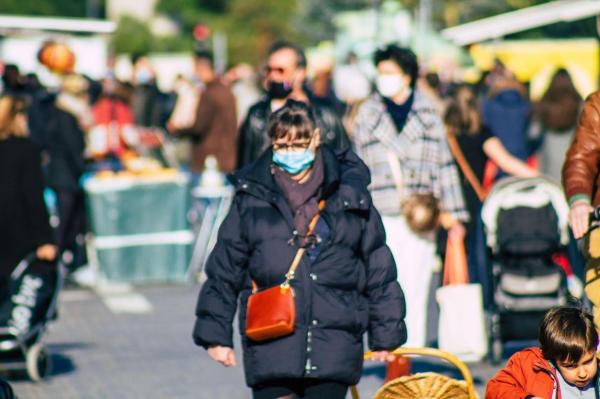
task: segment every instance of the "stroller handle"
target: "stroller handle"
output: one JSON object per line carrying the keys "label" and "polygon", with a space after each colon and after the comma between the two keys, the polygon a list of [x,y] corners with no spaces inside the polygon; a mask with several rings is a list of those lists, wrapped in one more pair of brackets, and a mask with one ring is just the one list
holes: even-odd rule
{"label": "stroller handle", "polygon": [[[422,356],[439,358],[448,362],[457,368],[461,373],[466,384],[469,397],[474,399],[477,398],[474,387],[472,375],[465,363],[456,356],[450,353],[434,348],[405,348],[401,347],[391,352],[393,355],[408,356]],[[373,352],[367,352],[363,355],[365,360],[369,360],[373,357]],[[352,389],[353,398],[358,398],[358,396],[354,396],[355,392],[357,394],[356,390]]]}

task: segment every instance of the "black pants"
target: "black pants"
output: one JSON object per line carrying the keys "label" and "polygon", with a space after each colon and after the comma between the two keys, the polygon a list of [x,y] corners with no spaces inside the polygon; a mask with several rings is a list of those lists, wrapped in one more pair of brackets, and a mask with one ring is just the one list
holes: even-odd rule
{"label": "black pants", "polygon": [[253,399],[276,399],[280,398],[293,399],[345,399],[348,388],[345,384],[331,381],[314,379],[282,379],[262,384],[253,388]]}

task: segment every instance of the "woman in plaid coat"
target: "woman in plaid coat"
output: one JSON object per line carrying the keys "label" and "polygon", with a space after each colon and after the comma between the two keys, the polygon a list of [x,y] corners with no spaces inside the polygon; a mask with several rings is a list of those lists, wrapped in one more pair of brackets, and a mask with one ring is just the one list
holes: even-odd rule
{"label": "woman in plaid coat", "polygon": [[[377,91],[361,105],[355,120],[352,138],[357,152],[370,169],[373,181],[369,187],[375,207],[381,212],[389,245],[396,260],[399,282],[405,291],[407,307],[408,346],[425,346],[427,299],[431,276],[436,260],[434,234],[417,235],[408,228],[401,212],[401,201],[411,195],[418,193],[432,194],[439,199],[443,211],[453,216],[454,223],[450,228],[449,235],[464,237],[464,228],[461,222],[467,221],[469,217],[465,207],[458,171],[448,145],[442,121],[433,104],[419,91],[415,89],[418,67],[416,56],[411,50],[392,45],[376,52],[374,59],[377,69]],[[399,164],[401,179],[394,170],[394,163]]]}

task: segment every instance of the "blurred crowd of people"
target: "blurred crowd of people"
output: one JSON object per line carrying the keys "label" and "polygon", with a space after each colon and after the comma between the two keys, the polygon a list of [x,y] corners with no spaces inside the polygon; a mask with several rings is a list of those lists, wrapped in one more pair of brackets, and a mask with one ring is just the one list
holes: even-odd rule
{"label": "blurred crowd of people", "polygon": [[[572,138],[582,101],[566,69],[558,69],[541,100],[532,103],[527,87],[500,61],[475,84],[442,80],[438,74],[421,68],[413,51],[393,45],[377,50],[372,61],[378,74],[373,81],[364,74],[355,55],[351,54],[343,65],[308,75],[308,62],[303,50],[294,44],[280,41],[272,46],[260,71],[246,64],[235,66],[219,77],[210,51],[195,52],[193,77],[178,76],[172,92],[161,92],[150,58],[144,55],[132,56],[132,75],[128,81],[120,81],[111,73],[98,81],[74,73],[63,76],[60,87],[45,88],[34,74],[22,75],[15,65],[5,65],[2,80],[2,95],[22,105],[28,125],[23,135],[41,151],[41,166],[47,186],[56,194],[58,221],[56,240],[57,250],[68,264],[84,264],[83,237],[86,230],[84,196],[81,181],[87,171],[121,170],[123,157],[132,150],[143,152],[139,129],[156,129],[167,140],[179,142],[185,151],[178,156],[195,178],[202,172],[207,156],[215,156],[222,173],[248,166],[272,145],[266,132],[270,115],[291,99],[311,105],[322,143],[336,150],[354,149],[371,171],[370,191],[376,208],[382,214],[390,248],[403,267],[398,267],[400,281],[409,299],[409,341],[414,345],[424,346],[427,293],[437,254],[444,247],[433,234],[417,234],[407,225],[401,202],[415,194],[433,193],[448,216],[448,235],[467,238],[470,279],[484,283],[487,273],[484,238],[480,217],[482,202],[481,190],[487,180],[507,175],[527,177],[543,174],[559,180],[564,154]],[[459,165],[448,137],[454,138],[477,182]],[[584,267],[575,259],[573,269],[581,275]],[[499,171],[490,172],[490,159]],[[416,274],[412,265],[420,265]]]}

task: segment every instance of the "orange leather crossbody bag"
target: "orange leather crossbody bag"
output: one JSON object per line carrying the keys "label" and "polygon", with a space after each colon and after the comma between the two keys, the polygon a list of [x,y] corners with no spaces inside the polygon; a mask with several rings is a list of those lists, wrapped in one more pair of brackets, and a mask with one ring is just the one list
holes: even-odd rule
{"label": "orange leather crossbody bag", "polygon": [[[291,334],[294,330],[296,315],[294,292],[290,282],[294,277],[294,273],[298,267],[306,249],[302,246],[297,252],[288,271],[285,276],[285,281],[280,285],[259,291],[255,282],[253,281],[253,291],[248,300],[246,318],[246,336],[254,341],[265,341],[285,336]],[[322,200],[319,205],[319,210],[312,219],[308,227],[307,236],[312,235],[326,202]]]}

